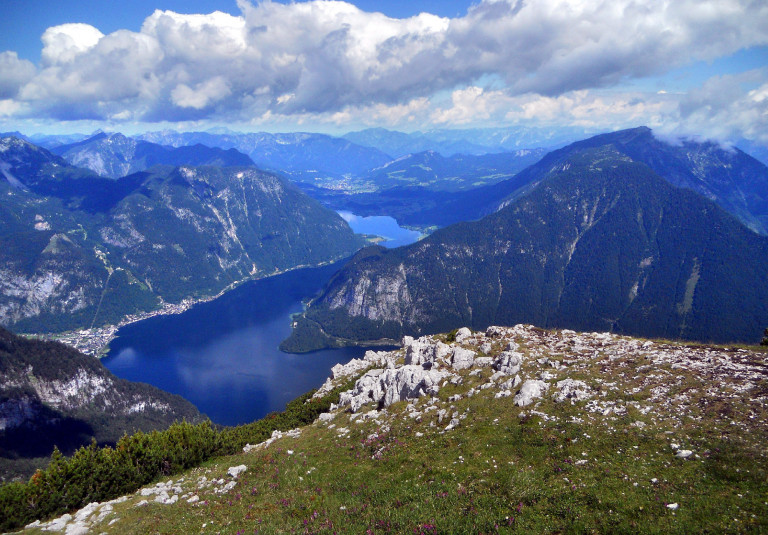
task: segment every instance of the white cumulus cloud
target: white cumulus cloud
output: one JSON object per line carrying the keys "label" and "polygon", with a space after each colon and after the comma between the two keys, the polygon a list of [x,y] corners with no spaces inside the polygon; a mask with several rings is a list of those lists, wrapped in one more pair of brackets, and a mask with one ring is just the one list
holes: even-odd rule
{"label": "white cumulus cloud", "polygon": [[171,95],[173,103],[178,106],[184,108],[188,108],[201,109],[206,107],[210,104],[228,96],[231,92],[227,82],[223,77],[219,76],[197,84],[194,89],[184,84],[179,85],[171,91]]}
{"label": "white cumulus cloud", "polygon": [[[713,60],[753,46],[768,46],[768,3],[749,0],[482,0],[461,17],[451,19],[423,13],[403,20],[366,12],[349,3],[332,0],[283,3],[239,1],[239,17],[219,12],[192,15],[159,10],[147,16],[139,32],[122,30],[106,35],[86,24],[66,24],[49,28],[43,35],[42,60],[37,68],[9,51],[0,54],[0,98],[13,99],[15,112],[42,118],[104,120],[125,117],[140,121],[263,121],[286,117],[339,123],[376,118],[393,123],[422,120],[451,125],[503,118],[513,121],[563,117],[586,124],[600,117],[645,121],[666,115],[674,95],[639,96],[620,91],[623,82],[660,74],[699,60]],[[686,111],[698,97],[691,95],[692,102],[681,107],[678,119],[692,124],[721,119],[714,113]],[[759,98],[739,95],[745,106]],[[619,88],[613,96],[599,90]],[[449,104],[435,96],[450,94]],[[731,112],[747,113],[730,105]]]}
{"label": "white cumulus cloud", "polygon": [[35,66],[27,60],[19,59],[16,52],[7,51],[0,53],[0,99],[5,98],[12,98],[16,95],[20,87],[29,82],[34,76],[36,72]]}
{"label": "white cumulus cloud", "polygon": [[103,35],[98,29],[88,24],[76,23],[69,23],[48,28],[41,37],[44,46],[42,52],[42,61],[44,65],[52,65],[74,61],[82,53],[96,45]]}
{"label": "white cumulus cloud", "polygon": [[676,137],[696,137],[726,141],[743,138],[768,146],[768,69],[759,69],[736,75],[715,76],[709,79],[699,88],[690,92],[682,98],[675,113],[660,125],[658,131],[664,135]]}

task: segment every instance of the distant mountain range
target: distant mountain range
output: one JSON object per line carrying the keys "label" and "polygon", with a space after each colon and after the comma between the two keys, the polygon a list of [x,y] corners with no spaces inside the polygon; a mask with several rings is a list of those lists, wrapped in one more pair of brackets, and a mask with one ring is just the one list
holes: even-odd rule
{"label": "distant mountain range", "polygon": [[202,421],[203,417],[193,405],[179,396],[173,395],[151,386],[119,379],[110,373],[99,361],[58,343],[24,339],[0,327],[0,480],[20,475],[28,476],[47,461],[56,444],[64,454],[71,454],[76,448],[88,445],[93,437],[101,444],[117,442],[123,434],[165,428],[175,421]]}
{"label": "distant mountain range", "polygon": [[396,218],[400,223],[418,226],[444,226],[458,222],[476,220],[495,211],[527,193],[553,169],[563,165],[571,155],[595,147],[609,144],[627,157],[647,165],[674,186],[690,189],[712,200],[744,222],[748,227],[762,234],[768,234],[768,167],[738,149],[722,147],[714,143],[685,142],[677,145],[661,141],[647,128],[642,127],[595,136],[548,153],[540,161],[509,178],[498,183],[457,192],[445,191],[433,191],[423,187],[399,186],[370,193],[340,194],[320,190],[310,193],[334,208],[348,210],[362,216],[386,214]]}
{"label": "distant mountain range", "polygon": [[[412,245],[394,250],[371,248],[362,251],[331,280],[320,297],[313,301],[283,347],[292,352],[349,343],[399,339],[404,335],[438,332],[464,326],[480,329],[492,324],[532,323],[539,326],[626,333],[641,336],[723,342],[757,342],[768,321],[768,238],[752,231],[698,191],[724,192],[726,183],[744,193],[744,203],[735,204],[731,195],[717,201],[738,208],[761,206],[748,200],[758,198],[768,177],[764,167],[738,151],[724,155],[722,149],[706,144],[674,147],[655,141],[647,129],[637,129],[593,138],[551,153],[515,178],[516,192],[509,201],[500,196],[489,205],[503,208],[476,222],[451,225]],[[765,221],[762,214],[749,213],[751,222]],[[743,170],[753,168],[763,174],[751,175]],[[665,164],[670,166],[669,173],[659,175]],[[671,181],[690,189],[674,187]]]}
{"label": "distant mountain range", "polygon": [[445,157],[457,155],[479,155],[537,148],[553,149],[595,133],[586,129],[569,127],[557,128],[519,127],[472,129],[440,129],[423,132],[406,133],[379,128],[374,128],[348,133],[342,137],[359,145],[375,148],[396,158],[426,151],[434,151]]}
{"label": "distant mountain range", "polygon": [[118,178],[159,165],[217,166],[221,167],[240,166],[254,166],[253,160],[234,149],[211,148],[200,144],[178,147],[168,147],[127,137],[118,133],[112,134],[100,133],[87,139],[69,144],[60,145],[51,149],[53,153],[63,157],[71,165],[89,169],[103,177]]}
{"label": "distant mountain range", "polygon": [[237,281],[299,266],[317,264],[349,256],[364,243],[337,214],[327,209],[278,176],[249,167],[158,167],[118,179],[108,179],[68,164],[62,158],[18,138],[4,138],[0,140],[0,196],[0,323],[25,332],[51,332],[116,322],[126,314],[156,308],[161,301],[176,302],[189,297],[213,295]]}
{"label": "distant mountain range", "polygon": [[169,131],[147,133],[137,138],[159,144],[177,147],[198,144],[226,149],[233,148],[249,156],[258,167],[287,175],[294,180],[314,184],[321,184],[328,181],[334,183],[345,175],[356,175],[389,162],[392,158],[388,155],[374,148],[361,146],[347,140],[322,134],[300,133],[279,134],[261,133],[218,133],[202,132],[180,133]]}
{"label": "distant mountain range", "polygon": [[362,184],[369,184],[378,192],[393,188],[422,188],[432,191],[446,191],[450,192],[471,189],[499,182],[509,178],[537,161],[547,152],[543,149],[522,149],[511,152],[479,155],[470,155],[462,154],[446,157],[434,151],[428,151],[404,156],[356,177]]}

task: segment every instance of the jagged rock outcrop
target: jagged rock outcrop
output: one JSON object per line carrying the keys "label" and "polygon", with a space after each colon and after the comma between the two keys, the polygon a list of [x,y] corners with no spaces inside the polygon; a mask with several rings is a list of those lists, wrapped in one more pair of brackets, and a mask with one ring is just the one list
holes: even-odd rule
{"label": "jagged rock outcrop", "polygon": [[408,399],[414,399],[426,394],[433,395],[439,391],[439,383],[443,379],[451,375],[447,372],[432,370],[425,370],[422,366],[414,365],[405,365],[398,368],[378,369],[370,370],[357,381],[353,390],[342,394],[340,398],[339,407],[349,407],[352,412],[357,412],[364,404],[373,403],[377,406],[386,407],[396,402]]}
{"label": "jagged rock outcrop", "polygon": [[403,337],[403,346],[405,350],[405,363],[408,364],[418,365],[428,363],[432,363],[446,358],[450,351],[450,347],[441,342],[435,342],[426,337],[422,337],[416,340],[409,336]]}

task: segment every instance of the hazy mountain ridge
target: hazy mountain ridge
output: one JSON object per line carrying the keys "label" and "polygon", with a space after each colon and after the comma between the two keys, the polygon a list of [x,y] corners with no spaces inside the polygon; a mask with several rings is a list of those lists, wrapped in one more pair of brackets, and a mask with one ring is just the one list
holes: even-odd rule
{"label": "hazy mountain ridge", "polygon": [[714,341],[757,341],[768,318],[768,289],[758,282],[768,277],[768,238],[755,234],[711,202],[690,191],[674,188],[642,163],[637,163],[610,144],[573,152],[566,158],[560,158],[533,190],[496,213],[474,223],[462,223],[442,229],[418,243],[395,250],[368,249],[360,253],[331,280],[321,296],[310,305],[293,336],[283,346],[292,350],[310,349],[311,345],[342,344],[355,340],[398,339],[404,335],[445,331],[465,324],[480,329],[492,324],[532,323],[544,327],[566,327],[581,330],[611,331],[644,336]]}
{"label": "hazy mountain ridge", "polygon": [[23,142],[3,139],[0,146],[9,148],[0,154],[18,184],[10,180],[0,180],[2,225],[0,255],[2,324],[29,331],[55,331],[113,322],[127,314],[158,307],[159,298],[173,303],[187,297],[214,295],[233,282],[301,265],[311,265],[350,256],[363,242],[338,215],[328,210],[279,177],[250,167],[159,167],[116,180],[104,178],[72,166],[48,152]]}
{"label": "hazy mountain ridge", "polygon": [[551,149],[583,138],[591,132],[582,128],[541,128],[516,126],[503,128],[447,129],[437,129],[424,132],[406,133],[379,128],[373,128],[347,133],[343,137],[358,144],[375,148],[396,158],[407,155],[432,150],[446,157],[462,154],[469,155],[479,155],[528,149],[541,148]]}
{"label": "hazy mountain ridge", "polygon": [[458,154],[446,158],[433,150],[404,156],[359,176],[359,180],[372,183],[378,191],[401,187],[422,188],[432,191],[446,191],[451,192],[470,189],[503,181],[510,178],[520,171],[539,160],[547,152],[543,149],[521,149],[515,151],[480,155]]}
{"label": "hazy mountain ridge", "polygon": [[101,176],[113,178],[119,178],[158,165],[223,166],[247,166],[254,165],[250,158],[234,149],[225,150],[216,147],[212,148],[200,144],[178,147],[169,147],[130,138],[118,133],[110,134],[100,133],[92,137],[81,141],[56,147],[50,150],[65,159],[72,165],[89,169]]}
{"label": "hazy mountain ridge", "polygon": [[34,465],[41,466],[56,445],[66,454],[89,443],[94,436],[99,443],[115,443],[124,432],[147,431],[165,428],[176,420],[201,421],[202,417],[194,406],[182,398],[145,384],[131,382],[115,377],[97,360],[58,343],[24,339],[0,327],[0,469],[3,478],[21,473],[31,474]]}
{"label": "hazy mountain ridge", "polygon": [[765,221],[768,216],[768,167],[736,148],[723,147],[713,142],[700,143],[691,141],[675,144],[657,139],[648,127],[641,127],[595,136],[547,153],[540,161],[510,178],[491,185],[474,188],[461,192],[432,192],[410,187],[396,187],[378,192],[339,196],[322,190],[311,193],[334,207],[346,209],[362,215],[385,213],[394,217],[402,224],[422,226],[438,225],[443,226],[462,221],[476,220],[495,211],[529,191],[554,168],[560,165],[572,154],[598,146],[612,144],[619,152],[647,165],[674,186],[691,189],[714,201],[754,230],[763,234],[768,233]]}
{"label": "hazy mountain ridge", "polygon": [[344,139],[323,134],[303,133],[272,134],[263,132],[259,133],[222,133],[198,132],[180,133],[171,131],[147,132],[137,138],[139,139],[176,147],[198,143],[212,147],[219,147],[225,149],[234,148],[250,157],[258,167],[286,174],[295,180],[313,183],[327,179],[335,181],[347,174],[358,174],[389,162],[392,157],[374,148],[361,146]]}

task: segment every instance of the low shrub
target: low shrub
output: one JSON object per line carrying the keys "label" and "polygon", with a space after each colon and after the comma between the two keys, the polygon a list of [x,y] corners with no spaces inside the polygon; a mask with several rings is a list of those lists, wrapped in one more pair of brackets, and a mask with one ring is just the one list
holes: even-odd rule
{"label": "low shrub", "polygon": [[209,421],[197,424],[182,422],[175,423],[165,430],[123,436],[114,447],[99,447],[94,440],[89,446],[80,448],[70,457],[65,457],[56,448],[46,469],[37,471],[27,483],[15,482],[0,486],[0,531],[16,530],[35,520],[49,518],[78,509],[92,502],[102,502],[133,492],[159,478],[169,476],[197,466],[214,457],[236,453],[248,443],[256,444],[265,440],[276,430],[284,431],[309,424],[321,413],[327,411],[332,403],[338,403],[340,393],[352,386],[347,383],[319,399],[312,399],[313,391],[303,395],[288,404],[285,411],[272,413],[257,421],[239,426],[218,429]]}

